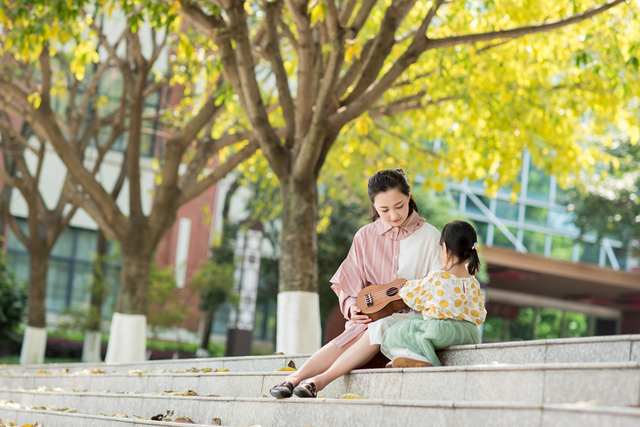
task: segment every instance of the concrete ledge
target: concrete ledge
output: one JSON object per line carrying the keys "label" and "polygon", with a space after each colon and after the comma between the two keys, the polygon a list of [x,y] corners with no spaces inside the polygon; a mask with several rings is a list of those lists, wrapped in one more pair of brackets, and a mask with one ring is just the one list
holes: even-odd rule
{"label": "concrete ledge", "polygon": [[[640,362],[616,362],[612,363],[572,363],[516,365],[481,365],[454,367],[395,369],[356,370],[332,383],[319,394],[335,398],[347,393],[357,394],[369,399],[414,400],[418,399],[468,401],[480,400],[503,401],[507,396],[509,400],[520,402],[553,403],[567,403],[594,400],[614,406],[625,405],[637,405],[640,401]],[[36,393],[35,388],[42,386],[42,390],[59,388],[67,392],[92,390],[96,392],[122,393],[162,393],[168,391],[193,390],[201,396],[214,395],[228,397],[257,397],[269,394],[269,389],[286,378],[287,372],[229,373],[203,373],[171,374],[143,373],[139,374],[49,375],[26,374],[1,377],[0,397],[12,392],[25,392]]]}
{"label": "concrete ledge", "polygon": [[[119,418],[96,415],[83,414],[52,411],[9,408],[0,406],[0,420],[13,421],[18,425],[31,424],[36,422],[40,423],[43,427],[85,427],[89,426],[94,427],[124,427],[147,426],[170,427],[184,427],[185,423],[179,423],[160,421],[145,420],[134,418]],[[210,427],[210,424],[188,424],[195,427],[202,427],[206,426]]]}
{"label": "concrete ledge", "polygon": [[[227,425],[244,426],[258,424],[263,427],[318,425],[341,427],[351,427],[356,424],[377,427],[405,427],[409,421],[414,425],[423,425],[427,419],[430,426],[513,426],[550,427],[572,425],[591,427],[601,426],[636,427],[640,421],[640,408],[555,404],[543,404],[504,402],[404,401],[382,400],[322,399],[287,399],[281,400],[258,398],[165,398],[157,396],[140,396],[148,413],[157,412],[159,407],[166,409],[168,404],[179,413],[186,408],[198,411],[190,416],[196,423],[218,417]],[[125,427],[141,425],[158,425],[171,426],[175,424],[130,419],[114,418],[92,415],[62,413],[51,411],[11,409],[0,405],[0,416],[23,423],[39,421],[46,427],[62,426],[69,427],[90,426]],[[105,413],[113,412],[105,408]]]}
{"label": "concrete ledge", "polygon": [[[448,347],[438,353],[444,365],[449,366],[488,364],[494,362],[516,364],[571,362],[617,362],[640,361],[640,335],[617,335],[609,336],[508,342]],[[24,373],[42,371],[57,373],[65,371],[71,372],[98,369],[108,372],[135,370],[140,371],[184,371],[190,368],[201,369],[205,368],[220,369],[228,369],[233,372],[256,372],[273,371],[286,366],[292,359],[298,368],[307,360],[310,355],[273,355],[269,356],[256,356],[189,359],[173,359],[122,364],[91,363],[25,365],[13,365],[0,367],[0,373]]]}

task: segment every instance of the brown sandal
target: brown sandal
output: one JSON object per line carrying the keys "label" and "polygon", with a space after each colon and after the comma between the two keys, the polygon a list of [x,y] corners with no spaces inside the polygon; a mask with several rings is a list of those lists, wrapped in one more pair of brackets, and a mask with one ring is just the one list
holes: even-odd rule
{"label": "brown sandal", "polygon": [[432,367],[431,363],[427,362],[406,357],[395,357],[386,367],[399,368],[415,368]]}
{"label": "brown sandal", "polygon": [[270,389],[270,393],[273,397],[280,398],[288,398],[292,396],[293,391],[294,387],[293,384],[287,381],[285,381],[275,386]]}
{"label": "brown sandal", "polygon": [[297,396],[303,398],[317,398],[317,392],[315,384],[312,382],[306,382],[308,383],[301,384],[292,391]]}

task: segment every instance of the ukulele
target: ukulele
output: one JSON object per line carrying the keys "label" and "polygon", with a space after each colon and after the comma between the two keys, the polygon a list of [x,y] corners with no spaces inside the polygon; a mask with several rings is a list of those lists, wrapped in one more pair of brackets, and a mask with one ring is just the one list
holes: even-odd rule
{"label": "ukulele", "polygon": [[368,316],[374,321],[388,316],[397,311],[407,307],[406,303],[402,299],[399,293],[400,289],[407,283],[407,279],[397,279],[390,283],[385,285],[371,285],[364,288],[359,292],[356,298],[356,306],[361,309],[361,314]]}

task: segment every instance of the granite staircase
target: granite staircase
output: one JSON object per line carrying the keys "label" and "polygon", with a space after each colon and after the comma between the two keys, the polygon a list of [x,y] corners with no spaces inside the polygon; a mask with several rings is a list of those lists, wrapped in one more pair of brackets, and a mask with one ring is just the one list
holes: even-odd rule
{"label": "granite staircase", "polygon": [[615,336],[500,343],[450,347],[439,354],[445,366],[436,368],[355,370],[321,391],[319,399],[272,399],[268,390],[288,374],[281,370],[292,363],[300,367],[308,356],[302,355],[150,361],[124,364],[79,364],[0,367],[0,423],[12,420],[19,426],[38,423],[44,427],[110,427],[204,425],[281,427],[351,427],[358,426],[387,427],[415,425],[436,426],[530,426],[534,427],[575,426],[640,426],[640,335]]}

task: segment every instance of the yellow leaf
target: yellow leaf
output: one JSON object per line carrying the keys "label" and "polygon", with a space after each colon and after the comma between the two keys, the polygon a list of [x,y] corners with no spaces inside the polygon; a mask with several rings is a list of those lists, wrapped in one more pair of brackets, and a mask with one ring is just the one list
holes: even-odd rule
{"label": "yellow leaf", "polygon": [[348,393],[341,396],[340,399],[364,399],[363,397],[355,394],[350,394]]}
{"label": "yellow leaf", "polygon": [[284,366],[286,367],[283,367],[277,370],[276,372],[279,371],[295,371],[297,370],[288,366]]}

